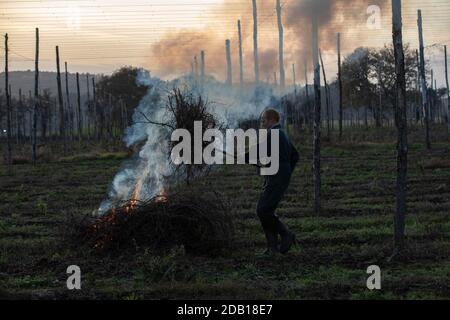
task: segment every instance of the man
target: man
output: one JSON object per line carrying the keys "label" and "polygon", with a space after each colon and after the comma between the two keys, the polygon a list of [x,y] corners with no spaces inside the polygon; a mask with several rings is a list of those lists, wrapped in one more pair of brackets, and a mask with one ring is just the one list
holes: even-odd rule
{"label": "man", "polygon": [[[274,175],[265,176],[264,186],[257,205],[257,214],[259,218],[267,240],[267,249],[263,254],[272,254],[278,252],[283,254],[287,253],[296,241],[295,236],[281,221],[275,213],[276,209],[289,185],[292,173],[299,159],[298,152],[290,141],[285,132],[281,129],[279,113],[273,109],[267,109],[261,116],[261,128],[268,130],[267,146],[271,146],[271,130],[279,130],[279,171]],[[278,240],[278,234],[281,237],[281,241]]]}

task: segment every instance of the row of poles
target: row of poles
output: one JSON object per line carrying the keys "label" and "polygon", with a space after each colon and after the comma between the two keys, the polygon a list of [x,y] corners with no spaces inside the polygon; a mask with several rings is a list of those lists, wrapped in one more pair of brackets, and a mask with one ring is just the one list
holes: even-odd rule
{"label": "row of poles", "polygon": [[[396,122],[398,134],[396,208],[394,223],[394,252],[393,257],[401,253],[404,248],[406,204],[408,143],[407,134],[407,109],[405,63],[402,24],[402,7],[401,0],[392,0],[392,32],[395,60],[396,88],[397,101],[396,108]],[[319,46],[319,30],[317,12],[312,13],[312,44],[314,75],[314,107],[313,152],[314,192],[314,210],[318,215],[321,210],[321,83],[321,64],[326,90],[327,104],[329,97],[326,75]],[[431,149],[430,128],[430,103],[427,95],[428,91],[425,62],[422,12],[418,9],[419,57],[419,75],[422,98],[422,104],[425,126],[425,143],[427,149]],[[281,18],[281,8],[280,1],[276,0],[276,6],[279,34],[279,51],[280,85],[283,89],[285,85],[284,55],[283,48],[283,28]],[[342,137],[343,102],[342,90],[341,36],[338,32],[337,39],[338,63],[339,118],[339,137]],[[258,50],[257,8],[256,0],[252,0],[254,27],[253,35],[254,45],[254,63],[255,83],[258,84],[260,80]],[[232,86],[231,60],[230,39],[225,41],[227,66],[227,84]],[[448,76],[447,61],[447,49],[445,45],[445,71],[447,91],[447,113],[448,131],[450,135],[450,106]],[[240,75],[240,84],[243,85],[243,70],[241,24],[238,20]],[[306,94],[309,100],[308,83],[305,66]],[[204,78],[204,54],[202,50],[202,75]],[[293,67],[293,75],[295,87],[295,67]],[[381,89],[380,91],[380,104],[381,102]]]}
{"label": "row of poles", "polygon": [[[62,138],[64,147],[64,154],[67,154],[68,142],[69,137],[72,141],[77,138],[80,142],[84,137],[83,113],[81,101],[80,74],[76,72],[76,78],[77,96],[76,94],[77,105],[76,109],[72,107],[70,100],[70,93],[68,75],[68,65],[65,61],[65,82],[66,108],[64,102],[64,95],[62,85],[60,54],[59,46],[56,46],[57,88],[57,97],[55,103],[58,109],[59,135]],[[37,27],[35,31],[36,41],[35,62],[34,97],[30,90],[30,134],[32,159],[32,163],[36,164],[37,159],[38,137],[38,115],[41,110],[40,105],[42,98],[39,86],[40,75],[39,65],[40,43],[39,30]],[[6,131],[7,141],[7,162],[10,169],[12,164],[12,92],[9,77],[9,35],[5,34],[4,42],[5,48],[5,81],[6,113],[7,127]],[[90,85],[92,88],[93,108],[97,110],[97,98],[95,77],[91,77],[86,73],[88,114],[91,110],[91,94]],[[88,124],[88,136],[91,137],[91,126],[94,125],[94,132],[105,128],[98,128],[98,123],[103,123],[106,119],[101,119],[96,110],[94,110],[95,116],[95,122],[93,125],[90,115],[86,116]],[[126,107],[121,99],[120,109],[122,122],[122,129],[126,128],[126,121],[124,117],[128,118]],[[18,118],[19,110],[16,110],[16,128],[18,132],[20,127]],[[22,98],[22,90],[19,88],[19,105],[23,107]],[[110,124],[105,127],[110,134],[114,134]],[[112,109],[108,114],[104,114],[111,122],[112,116]],[[109,99],[110,104],[112,107],[112,99],[110,94]],[[23,109],[22,111],[23,121],[25,121]],[[22,122],[23,131],[25,131],[25,126]],[[18,133],[16,139],[19,139],[20,134]],[[43,118],[40,122],[44,122]]]}

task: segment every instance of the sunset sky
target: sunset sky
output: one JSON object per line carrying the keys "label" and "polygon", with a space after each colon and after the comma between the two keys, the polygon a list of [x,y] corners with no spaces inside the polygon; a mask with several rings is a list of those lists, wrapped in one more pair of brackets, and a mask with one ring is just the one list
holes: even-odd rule
{"label": "sunset sky", "polygon": [[[252,6],[251,0],[82,0],[74,1],[40,0],[0,0],[0,33],[9,33],[10,57],[10,70],[34,69],[34,28],[39,27],[41,39],[41,70],[55,70],[55,46],[60,45],[61,61],[67,61],[71,72],[109,73],[123,65],[141,66],[149,69],[155,75],[168,79],[190,71],[192,60],[202,49],[206,51],[207,71],[223,81],[225,77],[225,39],[231,39],[234,79],[238,80],[238,63],[237,20],[241,18],[243,27],[245,80],[253,81]],[[378,47],[391,42],[391,18],[390,1],[384,0],[316,0],[322,7],[320,42],[327,71],[332,79],[336,71],[335,37],[337,32],[342,32],[343,54],[348,54],[359,46]],[[444,61],[442,44],[450,45],[450,0],[403,1],[404,36],[414,49],[418,46],[417,22],[417,9],[422,9],[424,21],[424,35],[427,48],[426,54],[436,72],[439,86],[444,84],[443,65]],[[304,57],[310,58],[310,44],[309,27],[311,23],[307,8],[309,0],[282,0],[285,35],[287,81],[292,81],[292,63],[296,64],[298,83],[304,83]],[[278,34],[274,0],[258,0],[259,26],[259,38],[262,80],[271,80],[274,72],[278,70]],[[381,6],[381,29],[370,29],[367,25],[367,7],[374,4]],[[1,66],[3,70],[4,48],[2,40]]]}

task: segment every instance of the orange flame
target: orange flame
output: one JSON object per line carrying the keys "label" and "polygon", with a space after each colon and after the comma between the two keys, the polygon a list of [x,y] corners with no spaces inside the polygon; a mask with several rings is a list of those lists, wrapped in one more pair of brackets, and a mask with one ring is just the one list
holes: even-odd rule
{"label": "orange flame", "polygon": [[126,206],[125,211],[128,215],[132,210],[136,209],[139,199],[138,199],[140,192],[142,188],[142,179],[139,179],[136,183],[135,187],[128,205]]}
{"label": "orange flame", "polygon": [[167,190],[163,188],[160,194],[156,196],[156,200],[154,200],[158,203],[167,203],[168,201],[168,194]]}

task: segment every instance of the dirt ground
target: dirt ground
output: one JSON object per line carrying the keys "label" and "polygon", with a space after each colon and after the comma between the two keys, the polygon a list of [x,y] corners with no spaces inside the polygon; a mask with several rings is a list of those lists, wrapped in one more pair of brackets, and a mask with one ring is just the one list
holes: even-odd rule
{"label": "dirt ground", "polygon": [[[75,299],[89,298],[132,299],[192,298],[300,299],[450,299],[450,142],[448,138],[434,141],[432,151],[427,152],[419,138],[411,137],[409,163],[408,211],[406,224],[407,250],[404,260],[387,263],[387,259],[392,252],[393,222],[395,202],[396,151],[394,142],[380,143],[354,134],[341,144],[326,143],[323,149],[323,211],[319,217],[314,214],[312,208],[312,191],[311,150],[309,136],[297,139],[301,157],[290,187],[278,213],[297,236],[300,243],[289,254],[272,258],[262,258],[257,255],[265,246],[264,236],[255,214],[255,208],[262,181],[253,168],[246,166],[224,166],[202,181],[203,188],[213,188],[232,200],[238,209],[235,218],[237,229],[235,249],[225,255],[213,258],[187,255],[182,247],[176,247],[169,254],[159,256],[142,247],[114,256],[97,256],[84,249],[65,242],[61,231],[71,215],[82,216],[97,208],[105,194],[109,183],[127,154],[122,151],[93,154],[48,161],[34,167],[27,163],[14,165],[14,174],[9,175],[4,164],[0,169],[0,296],[16,298]],[[69,291],[66,287],[66,267],[73,264],[80,266],[82,274],[82,291]],[[380,266],[382,273],[382,290],[369,291],[366,286],[367,268],[370,264]]]}

